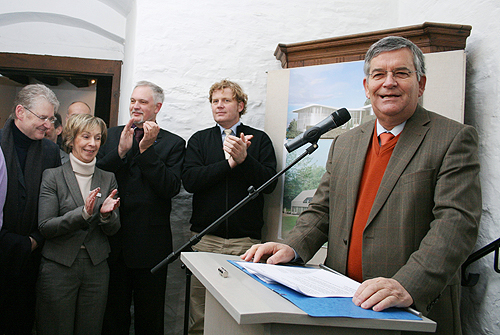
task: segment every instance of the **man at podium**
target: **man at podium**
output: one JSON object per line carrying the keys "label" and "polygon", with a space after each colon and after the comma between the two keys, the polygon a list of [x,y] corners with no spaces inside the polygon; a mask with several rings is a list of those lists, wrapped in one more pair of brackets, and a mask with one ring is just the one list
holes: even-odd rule
{"label": "man at podium", "polygon": [[338,136],[332,143],[324,175],[309,207],[299,217],[296,225],[283,244],[271,242],[252,246],[241,258],[256,262],[267,256],[267,263],[276,264],[297,260],[307,262],[324,243],[328,242],[326,265],[362,283],[352,300],[356,305],[378,311],[391,307],[413,307],[437,323],[437,334],[461,334],[460,313],[460,267],[475,245],[481,212],[481,196],[479,176],[478,137],[476,130],[425,109],[417,103],[424,92],[426,81],[423,52],[406,38],[390,36],[382,39],[371,46],[365,57],[363,85],[367,96],[371,101],[376,119]]}

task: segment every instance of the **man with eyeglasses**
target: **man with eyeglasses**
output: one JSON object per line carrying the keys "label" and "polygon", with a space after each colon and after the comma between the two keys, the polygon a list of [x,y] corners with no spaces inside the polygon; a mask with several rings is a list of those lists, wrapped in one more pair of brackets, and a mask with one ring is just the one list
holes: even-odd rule
{"label": "man with eyeglasses", "polygon": [[340,135],[333,141],[326,166],[326,172],[307,210],[300,215],[295,226],[283,244],[271,242],[253,246],[241,258],[257,262],[265,255],[271,255],[266,262],[272,264],[283,263],[295,260],[309,261],[324,243],[328,241],[326,265],[362,283],[352,299],[354,304],[363,308],[378,311],[391,307],[413,307],[437,323],[437,334],[461,334],[460,313],[460,267],[475,245],[481,213],[481,194],[479,177],[478,136],[474,128],[454,121],[418,106],[418,98],[423,94],[426,82],[423,52],[406,38],[389,36],[371,46],[365,57],[363,82],[366,96],[370,99],[376,119]]}
{"label": "man with eyeglasses", "polygon": [[40,251],[44,240],[38,229],[38,199],[42,172],[46,169],[61,165],[58,145],[43,137],[55,119],[54,114],[59,106],[59,102],[51,89],[39,84],[27,85],[20,90],[16,97],[12,114],[0,131],[0,143],[5,159],[8,179],[7,194],[3,214],[3,225],[0,231],[0,334],[31,334],[34,322],[35,310],[35,288],[41,256]]}

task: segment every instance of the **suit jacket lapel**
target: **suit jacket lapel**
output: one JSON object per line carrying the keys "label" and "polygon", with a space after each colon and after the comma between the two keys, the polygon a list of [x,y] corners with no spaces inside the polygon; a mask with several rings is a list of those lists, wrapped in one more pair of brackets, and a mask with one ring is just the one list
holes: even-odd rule
{"label": "suit jacket lapel", "polygon": [[[94,190],[96,188],[101,186],[102,175],[100,174],[102,173],[99,169],[95,168],[93,176],[91,182],[91,186],[90,191]],[[103,190],[102,187],[100,191],[101,196],[96,198],[96,200],[94,210],[97,210],[101,204],[102,204],[109,194],[104,193],[107,190]]]}
{"label": "suit jacket lapel", "polygon": [[[218,124],[217,124],[211,129],[213,129],[212,133],[211,133],[213,137],[213,142],[211,143],[219,143],[221,144],[217,146],[220,148],[216,150],[217,160],[220,161],[225,160],[225,156],[223,148],[222,135],[221,130]],[[239,130],[237,129],[237,131],[241,131]]]}
{"label": "suit jacket lapel", "polygon": [[68,162],[64,164],[62,169],[63,171],[63,176],[69,189],[69,191],[77,206],[83,206],[84,204],[84,200],[80,191],[80,189],[75,175],[73,171],[72,166],[70,161],[68,161]]}
{"label": "suit jacket lapel", "polygon": [[378,213],[386,201],[395,185],[403,173],[406,167],[417,151],[429,128],[427,125],[430,119],[426,111],[418,105],[415,114],[409,119],[408,119],[395,147],[386,169],[368,219],[367,227]]}
{"label": "suit jacket lapel", "polygon": [[20,166],[19,159],[18,161],[17,155],[15,156],[16,162],[16,167],[18,180],[21,186],[24,188],[24,189],[26,193],[26,185],[25,181],[24,174]]}
{"label": "suit jacket lapel", "polygon": [[153,144],[154,147],[158,142],[160,142],[162,139],[163,134],[162,134],[161,130],[158,134],[156,139],[154,143]]}
{"label": "suit jacket lapel", "polygon": [[[101,181],[100,172],[96,167],[92,178],[91,183],[90,191],[94,190],[95,188],[100,187]],[[102,192],[103,191],[101,188],[101,197],[99,199],[98,197],[96,203],[96,207],[108,196],[103,193]]]}
{"label": "suit jacket lapel", "polygon": [[[356,204],[360,184],[369,143],[372,137],[374,126],[374,122],[369,122],[358,127],[358,132],[352,141],[352,145],[350,149],[353,154],[349,155],[349,162],[348,164],[349,168],[347,181],[348,193],[348,197],[347,204]],[[352,224],[356,207],[356,205],[348,207],[353,209],[348,213],[347,222]]]}

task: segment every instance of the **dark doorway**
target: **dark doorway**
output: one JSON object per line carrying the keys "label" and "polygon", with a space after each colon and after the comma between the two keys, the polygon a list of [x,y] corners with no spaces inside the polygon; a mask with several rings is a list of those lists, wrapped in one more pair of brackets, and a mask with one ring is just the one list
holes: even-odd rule
{"label": "dark doorway", "polygon": [[116,126],[118,121],[119,98],[120,92],[121,61],[65,57],[41,55],[6,53],[0,53],[0,74],[23,85],[30,84],[30,77],[51,86],[57,86],[59,80],[63,78],[77,87],[85,87],[89,85],[89,81],[93,79],[97,80],[96,85],[96,100],[94,114],[104,120],[109,127]]}

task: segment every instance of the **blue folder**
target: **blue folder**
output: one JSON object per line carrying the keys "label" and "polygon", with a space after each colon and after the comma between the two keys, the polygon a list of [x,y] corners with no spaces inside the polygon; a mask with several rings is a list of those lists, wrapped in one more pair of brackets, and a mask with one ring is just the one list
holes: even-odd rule
{"label": "blue folder", "polygon": [[291,302],[310,316],[315,317],[343,317],[373,319],[390,319],[413,320],[423,320],[419,317],[404,309],[398,308],[390,308],[380,312],[376,312],[370,309],[364,309],[355,305],[352,301],[352,298],[331,297],[325,298],[318,298],[306,296],[287,287],[278,283],[270,284],[264,282],[254,275],[249,273],[236,262],[227,260],[233,265],[246,273],[267,287]]}

